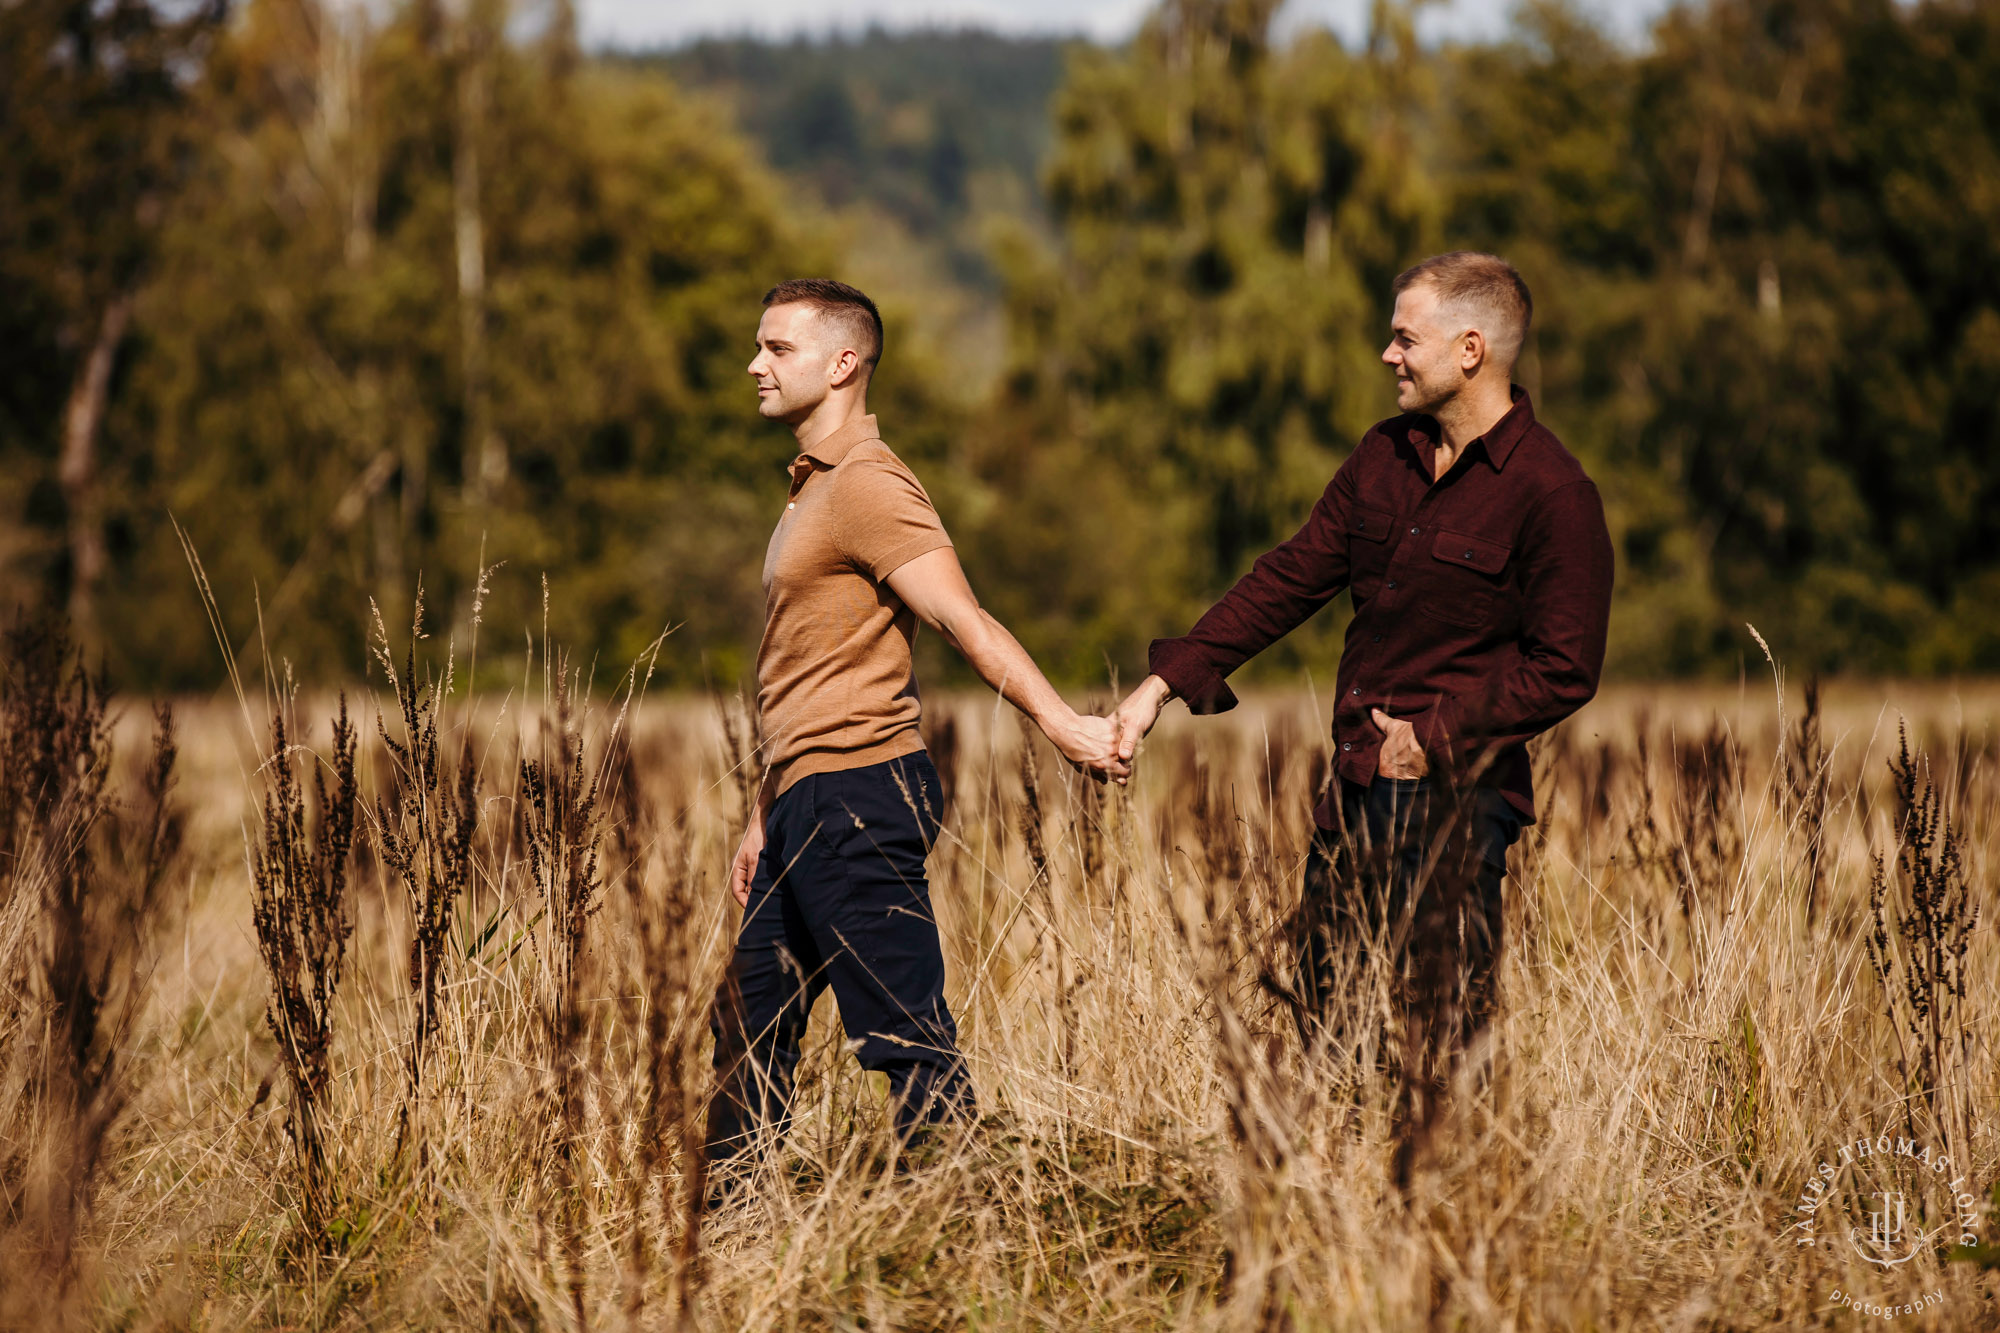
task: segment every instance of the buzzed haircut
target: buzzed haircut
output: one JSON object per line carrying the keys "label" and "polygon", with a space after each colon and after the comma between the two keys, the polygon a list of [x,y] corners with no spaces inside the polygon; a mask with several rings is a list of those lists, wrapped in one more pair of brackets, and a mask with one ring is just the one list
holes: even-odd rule
{"label": "buzzed haircut", "polygon": [[762,305],[766,308],[789,304],[807,305],[835,324],[854,341],[854,348],[871,369],[879,362],[884,342],[883,324],[877,306],[866,294],[847,284],[828,278],[801,278],[781,282],[765,294]]}
{"label": "buzzed haircut", "polygon": [[1443,305],[1469,317],[1485,337],[1496,361],[1512,369],[1527,336],[1532,317],[1532,299],[1527,286],[1511,263],[1493,254],[1457,250],[1428,258],[1402,272],[1394,281],[1393,293],[1398,296],[1419,283],[1429,283]]}

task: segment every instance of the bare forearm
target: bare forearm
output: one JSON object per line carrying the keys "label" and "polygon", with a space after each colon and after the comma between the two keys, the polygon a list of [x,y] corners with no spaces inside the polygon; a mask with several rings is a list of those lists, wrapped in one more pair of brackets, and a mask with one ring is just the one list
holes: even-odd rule
{"label": "bare forearm", "polygon": [[1044,731],[1074,715],[1011,633],[982,607],[957,625],[945,627],[946,637],[986,683],[1030,717]]}
{"label": "bare forearm", "polygon": [[1130,769],[1116,757],[1112,725],[1108,719],[1080,717],[1064,703],[1013,636],[979,606],[950,547],[943,547],[912,559],[886,576],[890,588],[924,623],[938,630],[989,684],[1028,715],[1069,762],[1099,778],[1125,779]]}

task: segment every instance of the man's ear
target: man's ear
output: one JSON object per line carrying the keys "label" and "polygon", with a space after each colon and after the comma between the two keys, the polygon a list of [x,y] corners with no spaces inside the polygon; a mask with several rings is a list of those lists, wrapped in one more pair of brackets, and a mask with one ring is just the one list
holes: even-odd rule
{"label": "man's ear", "polygon": [[841,388],[850,385],[862,371],[862,363],[857,352],[851,349],[842,349],[836,356],[830,367],[829,381],[832,388]]}
{"label": "man's ear", "polygon": [[1481,331],[1475,328],[1467,330],[1461,337],[1460,342],[1461,369],[1468,376],[1476,373],[1487,358],[1489,350],[1485,337]]}

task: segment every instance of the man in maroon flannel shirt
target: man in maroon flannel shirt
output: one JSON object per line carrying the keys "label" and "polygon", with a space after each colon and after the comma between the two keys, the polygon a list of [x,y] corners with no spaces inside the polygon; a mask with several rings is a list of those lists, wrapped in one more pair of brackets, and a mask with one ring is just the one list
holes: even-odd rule
{"label": "man in maroon flannel shirt", "polygon": [[1307,1040],[1340,1042],[1351,1032],[1328,1011],[1374,947],[1387,948],[1404,1017],[1399,1176],[1434,1113],[1453,1058],[1491,1016],[1507,849],[1535,814],[1526,741],[1560,722],[1594,696],[1604,656],[1613,558],[1598,490],[1510,380],[1532,314],[1529,291],[1511,265],[1494,256],[1461,252],[1428,259],[1398,276],[1392,338],[1381,359],[1395,370],[1401,415],[1375,425],[1339,470],[1297,534],[1265,555],[1184,637],[1152,643],[1149,676],[1119,707],[1120,755],[1128,760],[1168,699],[1181,698],[1196,715],[1225,711],[1237,703],[1224,678],[1348,589],[1355,609],[1340,661],[1333,727],[1335,777],[1317,808],[1299,923],[1299,1010]]}

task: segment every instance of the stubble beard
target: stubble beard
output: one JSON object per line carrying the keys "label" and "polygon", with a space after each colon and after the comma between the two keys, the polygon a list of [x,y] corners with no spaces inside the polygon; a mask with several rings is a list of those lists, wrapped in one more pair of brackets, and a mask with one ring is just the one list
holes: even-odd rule
{"label": "stubble beard", "polygon": [[1399,383],[1399,404],[1401,397],[1400,391],[1402,384],[1407,384],[1411,392],[1411,401],[1402,409],[1406,414],[1435,416],[1438,410],[1448,404],[1455,395],[1456,389],[1435,390],[1427,388],[1417,377],[1412,376]]}

